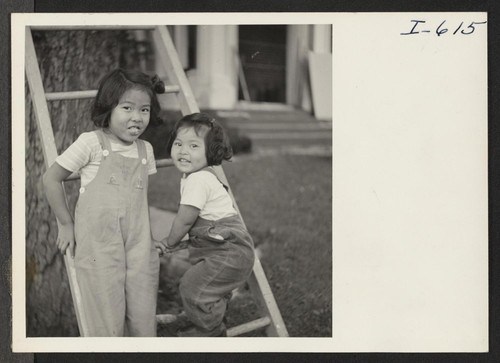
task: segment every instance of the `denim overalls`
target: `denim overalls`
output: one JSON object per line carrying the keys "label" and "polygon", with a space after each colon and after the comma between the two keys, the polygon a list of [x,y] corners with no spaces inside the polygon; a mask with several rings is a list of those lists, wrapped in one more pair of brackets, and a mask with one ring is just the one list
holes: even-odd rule
{"label": "denim overalls", "polygon": [[[212,221],[198,217],[189,233],[190,240],[188,245],[190,262],[193,266],[185,273],[181,279],[179,287],[185,313],[192,323],[206,330],[212,330],[221,326],[232,290],[242,285],[248,278],[252,271],[255,257],[253,247],[253,241],[242,222],[241,217],[237,215]],[[214,235],[222,236],[224,240],[216,239]],[[211,172],[217,177],[212,168],[205,168]]]}
{"label": "denim overalls", "polygon": [[75,262],[76,274],[82,297],[83,313],[88,324],[89,336],[156,336],[156,306],[159,272],[159,257],[151,238],[147,197],[148,175],[146,147],[142,139],[137,141],[139,159],[124,157],[112,151],[108,139],[100,129],[97,134],[103,150],[102,160],[96,176],[87,186],[80,188],[80,194],[75,213],[75,235],[76,243]]}

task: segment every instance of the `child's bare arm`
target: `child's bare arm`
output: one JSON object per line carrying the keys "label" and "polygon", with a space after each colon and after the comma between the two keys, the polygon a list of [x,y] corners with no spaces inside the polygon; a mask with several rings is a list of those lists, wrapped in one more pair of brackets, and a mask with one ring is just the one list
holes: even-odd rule
{"label": "child's bare arm", "polygon": [[46,172],[43,177],[43,184],[48,202],[54,212],[59,223],[59,228],[57,242],[57,246],[62,253],[64,253],[69,245],[71,257],[74,257],[75,238],[74,237],[74,226],[73,219],[68,209],[65,198],[62,183],[71,173],[71,172],[65,169],[55,162]]}
{"label": "child's bare arm", "polygon": [[178,212],[175,218],[169,235],[166,242],[167,247],[173,247],[178,244],[181,240],[188,232],[198,217],[200,210],[194,206],[186,205],[181,204],[179,208]]}

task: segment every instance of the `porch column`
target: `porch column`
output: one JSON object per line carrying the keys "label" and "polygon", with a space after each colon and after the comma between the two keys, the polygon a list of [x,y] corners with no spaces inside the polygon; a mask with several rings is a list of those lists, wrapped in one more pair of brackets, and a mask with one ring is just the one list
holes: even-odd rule
{"label": "porch column", "polygon": [[287,104],[295,106],[307,111],[312,111],[311,103],[310,90],[307,70],[308,54],[310,48],[309,43],[311,29],[309,25],[289,25],[287,31],[287,79]]}
{"label": "porch column", "polygon": [[199,103],[200,107],[204,108],[225,109],[233,108],[238,99],[238,84],[236,62],[236,56],[238,49],[238,37],[237,26],[233,25],[227,25],[223,26],[215,25],[203,25],[197,27],[197,51],[196,80],[193,85],[193,91]]}
{"label": "porch column", "polygon": [[332,53],[332,26],[328,24],[314,24],[313,27],[313,40],[312,51],[316,53]]}

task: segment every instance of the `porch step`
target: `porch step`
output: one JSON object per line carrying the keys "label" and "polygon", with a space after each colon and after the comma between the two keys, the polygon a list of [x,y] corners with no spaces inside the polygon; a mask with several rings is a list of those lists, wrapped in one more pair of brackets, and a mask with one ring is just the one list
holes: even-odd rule
{"label": "porch step", "polygon": [[283,131],[281,132],[247,132],[245,133],[250,139],[255,140],[303,140],[307,142],[307,140],[315,140],[319,139],[324,140],[331,140],[332,136],[330,131],[326,131],[314,132],[316,131],[304,132]]}
{"label": "porch step", "polygon": [[332,144],[331,140],[327,139],[252,139],[252,150],[256,150],[260,148],[264,148],[269,149],[269,148],[284,149],[293,147],[304,148],[313,148],[318,146],[331,148]]}
{"label": "porch step", "polygon": [[287,150],[310,150],[319,148],[322,150],[332,150],[332,140],[331,135],[329,136],[324,134],[288,133],[272,133],[268,134],[246,134],[252,141],[252,151],[259,152],[265,150],[277,150],[283,152]]}
{"label": "porch step", "polygon": [[231,124],[237,124],[250,122],[251,123],[300,123],[331,124],[331,122],[319,121],[310,114],[301,110],[295,110],[274,111],[268,111],[264,110],[260,111],[241,111],[237,110],[227,111],[217,111],[217,116],[222,119]]}
{"label": "porch step", "polygon": [[252,147],[254,151],[273,150],[283,151],[284,150],[304,150],[318,148],[322,150],[331,150],[332,142],[332,123],[318,120],[308,113],[304,111],[288,107],[280,110],[270,110],[265,108],[261,110],[252,109],[221,111],[217,111],[217,117],[229,126],[238,130],[240,134],[246,136],[252,140]]}
{"label": "porch step", "polygon": [[327,124],[310,123],[302,122],[258,122],[254,122],[250,121],[237,123],[229,122],[230,125],[240,130],[245,131],[246,134],[256,131],[265,131],[269,132],[274,131],[278,132],[287,131],[314,131],[323,130],[331,132],[331,123]]}

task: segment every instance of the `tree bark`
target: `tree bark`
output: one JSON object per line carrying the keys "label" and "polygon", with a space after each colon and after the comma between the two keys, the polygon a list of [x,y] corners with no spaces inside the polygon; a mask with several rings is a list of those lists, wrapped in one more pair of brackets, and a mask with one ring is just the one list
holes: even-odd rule
{"label": "tree bark", "polygon": [[[26,288],[27,337],[79,336],[79,334],[63,258],[56,248],[57,228],[56,220],[46,201],[41,182],[42,176],[46,169],[43,158],[42,146],[36,124],[28,87],[26,85],[26,132],[25,136],[26,156]],[[45,90],[49,92],[97,89],[99,80],[109,71],[120,66],[126,67],[135,61],[133,49],[130,48],[130,35],[126,31],[46,31],[33,33],[36,51]],[[82,132],[94,129],[90,116],[90,100],[74,100],[48,103],[57,149],[59,154],[67,148]],[[79,186],[79,181],[66,182],[66,187],[70,208],[73,212]]]}

